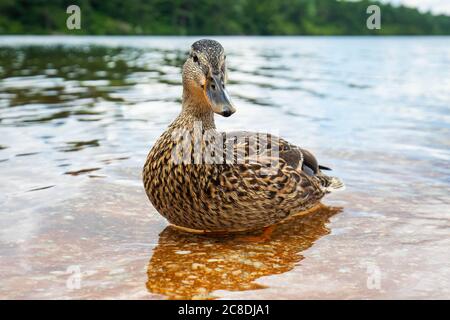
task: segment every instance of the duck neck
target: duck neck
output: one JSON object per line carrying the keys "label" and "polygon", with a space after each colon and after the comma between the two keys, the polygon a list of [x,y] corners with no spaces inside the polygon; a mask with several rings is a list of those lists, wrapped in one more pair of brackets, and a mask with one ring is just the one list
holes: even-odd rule
{"label": "duck neck", "polygon": [[201,122],[201,125],[204,130],[208,130],[215,129],[214,114],[211,108],[205,100],[194,99],[194,98],[184,90],[183,95],[182,106],[182,110],[179,116],[175,122],[183,127],[192,128],[196,123]]}

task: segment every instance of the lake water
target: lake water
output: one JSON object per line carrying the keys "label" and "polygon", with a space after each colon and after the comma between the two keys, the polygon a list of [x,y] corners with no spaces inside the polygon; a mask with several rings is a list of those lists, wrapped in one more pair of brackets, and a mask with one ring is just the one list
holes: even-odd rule
{"label": "lake water", "polygon": [[176,298],[288,298],[450,298],[450,37],[392,37],[386,38],[340,37],[257,37],[217,38],[227,50],[230,82],[229,90],[238,110],[231,118],[216,118],[217,128],[224,130],[240,129],[272,132],[310,150],[346,182],[347,189],[324,198],[324,207],[310,215],[297,217],[277,226],[269,241],[249,242],[232,235],[213,238],[183,233],[171,228],[146,199],[141,180],[141,170],[147,154],[153,143],[180,110],[181,84],[180,69],[190,44],[199,38],[178,37],[0,37],[0,298],[122,298],[153,299]]}

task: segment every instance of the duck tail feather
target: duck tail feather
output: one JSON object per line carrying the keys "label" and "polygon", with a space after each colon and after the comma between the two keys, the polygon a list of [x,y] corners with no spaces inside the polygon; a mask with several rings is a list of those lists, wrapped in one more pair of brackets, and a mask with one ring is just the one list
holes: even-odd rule
{"label": "duck tail feather", "polygon": [[345,186],[344,182],[340,179],[336,177],[331,177],[331,183],[329,187],[328,188],[330,192],[333,191],[341,191],[345,190]]}
{"label": "duck tail feather", "polygon": [[332,177],[323,175],[319,176],[318,177],[323,189],[327,192],[332,192],[345,190],[345,185],[342,180],[336,177]]}

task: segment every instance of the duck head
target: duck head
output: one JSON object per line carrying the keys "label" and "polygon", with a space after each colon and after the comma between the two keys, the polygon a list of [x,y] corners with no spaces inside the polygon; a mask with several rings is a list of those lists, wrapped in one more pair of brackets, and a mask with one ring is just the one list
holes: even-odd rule
{"label": "duck head", "polygon": [[232,103],[228,93],[225,87],[227,79],[226,64],[226,57],[223,48],[219,42],[207,39],[203,39],[193,43],[188,57],[183,66],[183,70],[182,74],[183,80],[183,102],[190,101],[186,103],[193,104],[204,111],[212,111],[225,117],[232,115],[236,110]]}

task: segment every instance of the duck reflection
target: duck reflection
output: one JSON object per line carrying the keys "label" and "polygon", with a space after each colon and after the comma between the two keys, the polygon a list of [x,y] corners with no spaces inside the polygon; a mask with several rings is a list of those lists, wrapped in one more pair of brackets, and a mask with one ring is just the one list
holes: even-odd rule
{"label": "duck reflection", "polygon": [[277,225],[270,236],[266,241],[257,241],[251,240],[262,231],[233,234],[210,236],[187,233],[169,225],[160,235],[158,244],[148,265],[148,279],[146,286],[150,292],[164,295],[171,299],[212,299],[216,298],[212,293],[216,290],[230,290],[230,291],[259,289],[265,287],[254,282],[259,277],[284,273],[294,268],[297,263],[303,259],[301,252],[311,247],[316,240],[330,232],[326,225],[330,217],[340,212],[341,208],[321,206],[316,210],[305,215],[295,216]]}

